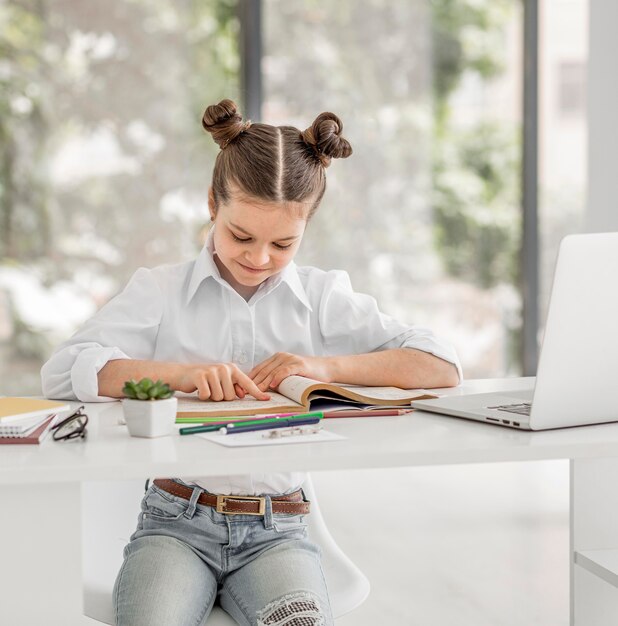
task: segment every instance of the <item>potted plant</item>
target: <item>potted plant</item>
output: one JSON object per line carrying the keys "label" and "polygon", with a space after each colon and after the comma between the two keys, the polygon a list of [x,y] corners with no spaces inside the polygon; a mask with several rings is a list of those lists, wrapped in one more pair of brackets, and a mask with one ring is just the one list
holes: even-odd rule
{"label": "potted plant", "polygon": [[122,390],[126,397],[122,401],[124,417],[130,434],[137,437],[157,437],[171,434],[175,423],[177,408],[177,400],[174,396],[174,391],[165,383],[160,380],[154,382],[148,378],[144,378],[139,381],[132,380],[126,381]]}

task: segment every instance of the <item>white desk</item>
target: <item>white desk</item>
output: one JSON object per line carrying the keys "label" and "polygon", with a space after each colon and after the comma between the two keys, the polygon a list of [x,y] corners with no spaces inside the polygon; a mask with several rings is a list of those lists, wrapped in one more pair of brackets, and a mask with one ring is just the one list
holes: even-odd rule
{"label": "white desk", "polygon": [[[580,626],[616,624],[618,612],[618,424],[531,433],[419,412],[400,417],[329,420],[327,429],[346,435],[344,441],[315,444],[229,449],[195,437],[174,436],[155,439],[129,438],[126,427],[117,425],[120,403],[87,404],[89,436],[87,442],[56,443],[49,439],[39,446],[1,446],[0,451],[0,561],[0,624],[82,625],[81,574],[81,490],[89,481],[142,479],[151,476],[215,475],[255,471],[326,470],[460,464],[469,463],[561,459],[571,459],[571,543],[573,554],[571,573],[571,625]],[[443,391],[451,395],[532,386],[532,379],[467,381],[462,387]]]}

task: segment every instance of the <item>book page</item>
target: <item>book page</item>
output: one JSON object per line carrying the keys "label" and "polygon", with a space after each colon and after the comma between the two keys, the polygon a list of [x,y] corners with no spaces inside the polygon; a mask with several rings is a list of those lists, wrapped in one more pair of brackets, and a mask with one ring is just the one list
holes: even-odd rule
{"label": "book page", "polygon": [[278,391],[299,403],[307,405],[308,401],[319,398],[343,397],[353,402],[359,402],[367,404],[391,404],[404,405],[415,399],[436,397],[423,389],[406,390],[395,387],[385,387],[363,386],[335,383],[326,383],[299,376],[290,376],[283,380],[279,386]]}
{"label": "book page", "polygon": [[328,386],[328,384],[307,377],[292,375],[284,379],[280,384],[278,388],[278,392],[300,404],[304,404],[303,398],[313,387],[320,388],[324,386]]}
{"label": "book page", "polygon": [[196,396],[184,396],[178,395],[177,417],[219,416],[264,414],[288,411],[298,411],[302,409],[301,405],[278,393],[269,392],[271,399],[266,401],[258,400],[248,395],[244,398],[230,401],[202,401]]}
{"label": "book page", "polygon": [[[378,403],[380,404],[386,401],[391,402],[411,401],[413,399],[420,399],[421,396],[426,397],[426,396],[435,397],[430,394],[424,389],[406,390],[395,387],[369,387],[350,385],[341,385],[340,390],[336,390],[336,394],[352,399],[363,401]],[[320,397],[320,392],[310,394],[311,399]],[[332,392],[333,384],[325,388]],[[329,395],[325,394],[324,397],[333,397]]]}

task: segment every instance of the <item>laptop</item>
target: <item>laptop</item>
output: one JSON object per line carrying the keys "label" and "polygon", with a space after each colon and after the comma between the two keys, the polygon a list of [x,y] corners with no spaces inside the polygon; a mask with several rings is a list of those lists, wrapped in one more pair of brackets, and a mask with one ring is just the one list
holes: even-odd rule
{"label": "laptop", "polygon": [[517,429],[542,430],[618,421],[618,233],[568,235],[562,240],[558,253],[544,337],[541,349],[534,389],[500,393],[474,394],[411,402],[415,409],[470,419]]}

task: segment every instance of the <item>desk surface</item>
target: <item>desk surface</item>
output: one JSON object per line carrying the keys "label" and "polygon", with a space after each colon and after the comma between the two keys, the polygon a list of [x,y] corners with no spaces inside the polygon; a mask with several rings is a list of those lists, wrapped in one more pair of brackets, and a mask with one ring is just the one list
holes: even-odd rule
{"label": "desk surface", "polygon": [[[309,471],[509,461],[576,458],[595,458],[618,456],[618,423],[538,432],[529,432],[421,412],[403,416],[329,420],[324,423],[327,429],[346,436],[346,440],[320,443],[238,448],[227,448],[194,436],[175,435],[154,439],[131,438],[125,426],[117,424],[120,402],[85,405],[90,419],[88,441],[54,442],[49,438],[40,445],[0,446],[0,484],[132,479],[147,476],[219,475],[277,471]],[[458,388],[438,391],[450,395],[533,387],[533,378],[512,378],[468,381]]]}

